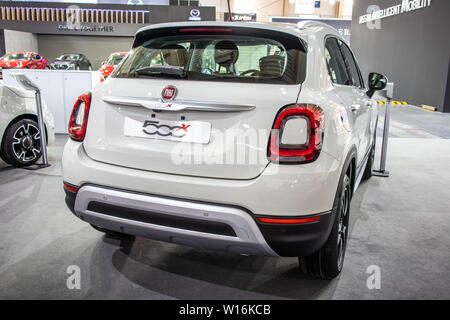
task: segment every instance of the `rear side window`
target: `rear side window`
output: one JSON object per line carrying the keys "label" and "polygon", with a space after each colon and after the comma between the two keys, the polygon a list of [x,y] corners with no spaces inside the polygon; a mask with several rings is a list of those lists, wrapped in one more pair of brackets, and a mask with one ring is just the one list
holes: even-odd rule
{"label": "rear side window", "polygon": [[[291,37],[295,40],[285,41],[268,37],[256,33],[252,36],[233,34],[202,34],[190,33],[158,37],[144,41],[133,49],[126,61],[114,72],[113,77],[121,78],[172,77],[189,80],[262,83],[287,84],[297,84],[304,80],[306,55],[299,39]],[[181,76],[180,74],[174,75],[171,67],[181,68],[186,72]],[[143,68],[152,72],[142,73]]]}
{"label": "rear side window", "polygon": [[344,42],[335,38],[331,37],[326,40],[325,47],[325,56],[330,76],[333,83],[343,85],[360,87],[360,88],[364,87],[358,66],[350,49]]}
{"label": "rear side window", "polygon": [[337,42],[335,38],[327,38],[325,46],[325,56],[329,73],[333,83],[344,85],[350,85],[350,80],[347,73],[345,63]]}
{"label": "rear side window", "polygon": [[360,76],[360,73],[353,55],[349,48],[343,41],[339,40],[337,40],[342,54],[344,59],[344,62],[348,71],[349,77],[349,78],[351,85],[358,87],[362,87]]}

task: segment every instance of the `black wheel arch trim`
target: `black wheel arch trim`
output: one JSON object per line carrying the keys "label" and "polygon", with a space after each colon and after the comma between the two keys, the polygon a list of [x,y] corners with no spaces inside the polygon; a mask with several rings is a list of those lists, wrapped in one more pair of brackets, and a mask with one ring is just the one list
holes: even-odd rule
{"label": "black wheel arch trim", "polygon": [[[347,154],[347,155],[344,161],[339,179],[339,181],[342,181],[344,176],[347,172],[350,165],[352,165],[352,172],[350,177],[351,181],[352,191],[352,197],[353,195],[353,189],[356,182],[356,179],[358,175],[357,157],[357,153],[356,146],[352,146]],[[337,207],[338,199],[338,189],[337,191],[333,205],[333,209]]]}

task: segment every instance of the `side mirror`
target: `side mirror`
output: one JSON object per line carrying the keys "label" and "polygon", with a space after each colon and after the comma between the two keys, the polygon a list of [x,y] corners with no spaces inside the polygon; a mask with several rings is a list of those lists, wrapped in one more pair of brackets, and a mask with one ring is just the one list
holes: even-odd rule
{"label": "side mirror", "polygon": [[101,65],[105,65],[106,62],[104,60],[101,64]]}
{"label": "side mirror", "polygon": [[36,60],[41,60],[41,56],[40,55],[36,55],[35,61]]}
{"label": "side mirror", "polygon": [[369,90],[367,91],[367,95],[371,98],[375,92],[376,91],[382,90],[386,87],[388,80],[384,75],[377,73],[370,73],[368,79],[369,86]]}

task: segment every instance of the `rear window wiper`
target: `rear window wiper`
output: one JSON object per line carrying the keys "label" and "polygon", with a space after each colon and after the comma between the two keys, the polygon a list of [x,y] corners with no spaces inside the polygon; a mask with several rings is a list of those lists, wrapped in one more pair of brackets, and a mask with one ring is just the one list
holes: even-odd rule
{"label": "rear window wiper", "polygon": [[184,69],[184,67],[174,66],[166,65],[168,66],[153,66],[143,67],[136,70],[136,73],[140,75],[149,75],[162,74],[175,75],[183,78],[186,77],[186,73]]}

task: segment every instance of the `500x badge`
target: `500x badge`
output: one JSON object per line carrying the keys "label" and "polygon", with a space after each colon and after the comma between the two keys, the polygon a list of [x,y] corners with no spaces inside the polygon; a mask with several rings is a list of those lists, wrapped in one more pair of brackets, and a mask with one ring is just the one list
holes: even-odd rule
{"label": "500x badge", "polygon": [[164,124],[159,124],[159,121],[154,121],[146,120],[143,125],[143,132],[149,135],[157,135],[165,137],[170,136],[181,138],[188,134],[188,129],[190,125],[183,124],[175,126],[171,126]]}

